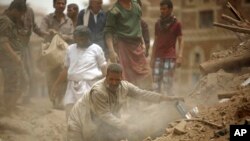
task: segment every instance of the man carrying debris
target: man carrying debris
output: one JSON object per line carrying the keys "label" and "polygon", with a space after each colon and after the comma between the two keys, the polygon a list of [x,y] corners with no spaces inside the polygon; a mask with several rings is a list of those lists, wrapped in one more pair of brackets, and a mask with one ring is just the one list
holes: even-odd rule
{"label": "man carrying debris", "polygon": [[13,1],[8,8],[8,10],[3,14],[5,15],[0,16],[0,67],[2,70],[4,78],[4,94],[3,101],[5,105],[4,105],[8,111],[12,111],[15,106],[17,101],[21,94],[21,83],[23,64],[21,57],[23,51],[23,47],[21,44],[20,40],[18,38],[18,33],[16,24],[20,19],[27,9],[26,4],[20,1]]}
{"label": "man carrying debris", "polygon": [[68,118],[69,113],[73,106],[80,97],[88,91],[95,82],[99,80],[105,75],[106,67],[106,61],[102,49],[99,45],[91,43],[91,32],[88,27],[81,26],[77,26],[74,32],[74,38],[76,43],[69,46],[67,52],[65,59],[65,67],[54,84],[52,88],[52,93],[54,96],[57,94],[58,84],[64,81],[67,76],[68,81],[67,88],[64,100],[64,102],[66,113],[66,118]]}
{"label": "man carrying debris", "polygon": [[130,134],[136,131],[136,125],[131,125],[126,122],[121,113],[127,102],[128,97],[156,103],[161,101],[180,100],[184,99],[180,97],[171,97],[167,96],[157,93],[141,89],[134,85],[126,81],[122,80],[122,67],[118,64],[111,64],[108,66],[106,78],[103,79],[94,84],[88,93],[84,94],[80,100],[75,104],[70,114],[68,121],[68,141],[81,141],[85,140],[90,141],[118,141],[126,138]]}
{"label": "man carrying debris", "polygon": [[[54,37],[54,35],[58,34],[62,39],[68,43],[72,43],[73,41],[73,37],[72,32],[73,34],[74,29],[72,21],[67,15],[63,13],[66,7],[66,4],[67,0],[53,0],[53,6],[55,9],[55,11],[45,16],[41,23],[41,27],[40,27],[42,31],[51,33],[51,38],[46,39],[49,41]],[[51,91],[51,87],[55,81],[57,77],[61,71],[62,70],[62,66],[58,66],[52,70],[46,72],[47,85],[48,87],[49,92]],[[60,90],[61,90],[60,94],[55,100],[50,93],[49,96],[50,99],[53,103],[54,108],[62,108],[62,104],[61,102],[63,98],[65,92],[66,86],[66,80],[61,86]]]}

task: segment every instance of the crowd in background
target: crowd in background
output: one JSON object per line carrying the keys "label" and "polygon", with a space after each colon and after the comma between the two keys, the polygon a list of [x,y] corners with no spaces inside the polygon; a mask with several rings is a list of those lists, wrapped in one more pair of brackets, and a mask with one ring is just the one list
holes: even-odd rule
{"label": "crowd in background", "polygon": [[[126,126],[124,122],[118,114],[119,111],[124,104],[127,96],[137,99],[141,99],[153,102],[158,102],[164,100],[175,100],[180,98],[174,96],[173,90],[174,72],[175,68],[180,66],[182,57],[182,31],[181,24],[173,14],[173,3],[169,0],[160,0],[160,16],[159,20],[155,22],[155,38],[151,54],[150,51],[148,24],[141,18],[142,14],[141,6],[143,6],[140,0],[119,0],[107,11],[102,10],[103,0],[89,0],[89,6],[85,9],[79,10],[78,5],[73,3],[67,5],[67,0],[53,0],[54,11],[46,15],[38,27],[33,9],[26,4],[26,0],[13,0],[8,8],[0,17],[0,67],[3,73],[4,79],[3,105],[9,113],[13,111],[16,105],[17,100],[23,95],[22,99],[24,103],[29,102],[33,94],[31,90],[34,86],[34,64],[31,50],[32,46],[28,45],[33,32],[42,38],[46,42],[51,42],[56,35],[68,44],[65,57],[63,64],[45,72],[50,101],[53,103],[54,108],[65,109],[69,128],[69,140],[79,141],[83,139],[102,140],[113,140],[122,139],[126,134],[120,131],[134,130],[133,126]],[[103,136],[98,138],[91,129],[79,128],[86,125],[77,124],[82,122],[86,123],[82,109],[86,109],[85,112],[90,112],[94,119],[90,119],[100,126],[104,126],[111,125],[106,129],[98,128],[99,133],[113,131],[119,129],[115,134],[100,134]],[[150,63],[147,59],[148,55],[151,59]],[[74,112],[70,113],[73,107]]]}

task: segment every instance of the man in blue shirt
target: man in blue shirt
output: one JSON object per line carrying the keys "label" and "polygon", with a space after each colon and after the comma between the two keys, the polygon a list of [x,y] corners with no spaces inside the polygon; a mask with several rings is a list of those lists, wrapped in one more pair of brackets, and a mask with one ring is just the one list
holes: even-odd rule
{"label": "man in blue shirt", "polygon": [[86,9],[81,10],[78,15],[77,26],[79,25],[83,25],[88,27],[92,33],[91,34],[92,42],[97,44],[101,46],[105,54],[105,57],[108,58],[107,56],[107,52],[106,45],[105,46],[103,31],[105,26],[106,20],[106,14],[102,9],[103,0],[89,0],[89,7]]}

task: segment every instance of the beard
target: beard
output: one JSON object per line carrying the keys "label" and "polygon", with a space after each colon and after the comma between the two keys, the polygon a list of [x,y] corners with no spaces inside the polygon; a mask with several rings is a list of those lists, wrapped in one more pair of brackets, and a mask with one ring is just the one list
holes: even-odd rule
{"label": "beard", "polygon": [[88,48],[90,45],[90,43],[77,43],[77,47],[82,48]]}
{"label": "beard", "polygon": [[119,85],[120,84],[116,85],[113,85],[107,84],[107,88],[111,91],[114,92],[118,89]]}

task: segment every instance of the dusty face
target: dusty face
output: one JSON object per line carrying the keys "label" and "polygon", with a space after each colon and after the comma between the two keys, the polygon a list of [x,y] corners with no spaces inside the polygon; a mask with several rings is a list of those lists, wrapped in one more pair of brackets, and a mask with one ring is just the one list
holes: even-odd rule
{"label": "dusty face", "polygon": [[99,12],[102,7],[102,0],[90,0],[90,8],[92,11],[93,12],[96,14]]}
{"label": "dusty face", "polygon": [[66,3],[65,0],[57,0],[54,5],[55,11],[59,13],[63,13],[63,11],[64,11],[66,7]]}
{"label": "dusty face", "polygon": [[107,71],[106,81],[108,89],[114,92],[116,91],[120,84],[122,79],[122,73],[108,72]]}
{"label": "dusty face", "polygon": [[20,22],[21,21],[21,17],[25,14],[25,11],[19,11],[15,9],[12,9],[10,13],[11,15],[11,17],[9,17],[13,20],[12,21],[16,22]]}
{"label": "dusty face", "polygon": [[73,8],[75,7],[70,6],[68,7],[67,8],[67,16],[71,18],[77,15],[77,11]]}
{"label": "dusty face", "polygon": [[88,46],[89,44],[89,38],[84,36],[74,36],[74,39],[78,47],[79,47],[83,48]]}
{"label": "dusty face", "polygon": [[168,5],[164,5],[160,6],[160,12],[162,17],[166,17],[170,16],[172,12],[172,8],[168,8]]}

